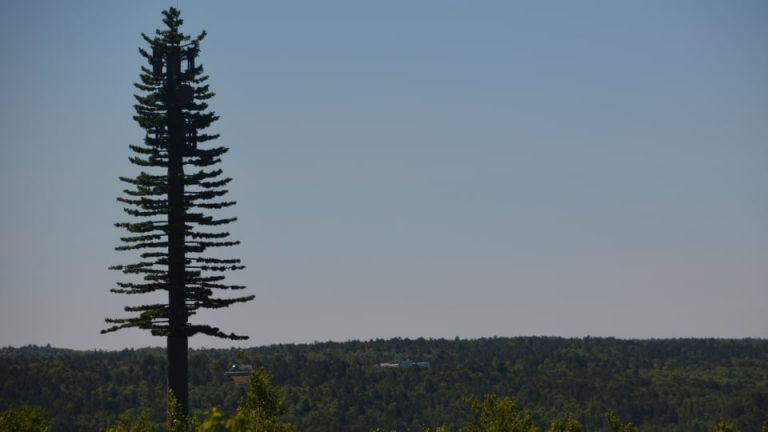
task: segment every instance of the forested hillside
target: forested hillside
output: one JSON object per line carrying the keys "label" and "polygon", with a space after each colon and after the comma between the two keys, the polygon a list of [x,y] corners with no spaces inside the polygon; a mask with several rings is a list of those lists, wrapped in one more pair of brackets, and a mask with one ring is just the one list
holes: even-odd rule
{"label": "forested hillside", "polygon": [[[224,375],[230,363],[257,360],[272,374],[274,384],[283,387],[287,397],[288,419],[300,431],[367,431],[373,428],[413,430],[421,426],[456,425],[466,423],[471,415],[461,397],[491,394],[516,398],[520,407],[530,410],[538,421],[563,419],[569,414],[592,430],[605,430],[604,412],[610,410],[639,426],[641,431],[706,431],[722,417],[734,423],[743,431],[757,431],[768,416],[768,340],[677,339],[673,340],[621,340],[606,338],[571,339],[540,337],[465,340],[400,339],[301,345],[278,345],[244,350],[194,350],[190,355],[190,402],[199,416],[213,404],[229,413],[244,390]],[[147,409],[158,422],[163,420],[165,400],[165,351],[157,348],[111,352],[75,351],[44,347],[0,348],[0,410],[26,405],[42,408],[52,418],[55,431],[96,430],[114,422],[120,413]],[[430,362],[430,369],[381,368],[376,365],[405,359]]]}

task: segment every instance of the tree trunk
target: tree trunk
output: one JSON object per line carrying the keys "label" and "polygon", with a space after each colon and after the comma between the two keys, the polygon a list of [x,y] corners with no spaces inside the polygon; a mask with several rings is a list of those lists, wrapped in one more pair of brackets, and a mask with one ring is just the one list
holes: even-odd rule
{"label": "tree trunk", "polygon": [[180,53],[178,47],[168,54],[166,83],[170,102],[168,109],[169,142],[168,147],[168,200],[169,212],[168,217],[169,299],[169,334],[167,340],[168,384],[185,413],[189,413],[188,394],[188,353],[187,316],[185,300],[185,219],[183,155],[185,142],[184,122],[178,99],[177,91],[179,86],[178,77],[180,70]]}

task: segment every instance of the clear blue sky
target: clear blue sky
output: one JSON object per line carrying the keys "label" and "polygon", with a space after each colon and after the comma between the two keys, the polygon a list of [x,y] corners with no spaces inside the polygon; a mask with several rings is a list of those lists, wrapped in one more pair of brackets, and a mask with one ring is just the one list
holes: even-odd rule
{"label": "clear blue sky", "polygon": [[[231,279],[247,284],[256,301],[202,316],[207,321],[252,337],[242,345],[395,337],[466,337],[532,335],[648,337],[767,337],[768,326],[768,3],[761,1],[526,2],[410,1],[211,2],[180,0],[187,32],[209,31],[200,59],[211,77],[220,143],[231,148],[221,168],[234,179],[230,195],[240,203],[230,211],[241,219],[230,231],[243,245],[231,251],[249,266]],[[47,344],[75,348],[116,348],[165,344],[138,330],[99,336],[104,317],[119,315],[124,304],[150,301],[107,292],[121,276],[106,267],[132,261],[131,255],[113,251],[121,234],[111,223],[126,220],[116,199],[123,187],[116,177],[139,172],[128,163],[129,144],[140,141],[144,133],[132,120],[132,96],[140,65],[141,34],[161,26],[161,10],[176,1],[9,1],[0,3],[0,309],[0,345]],[[232,343],[201,336],[192,339],[192,346],[223,347]]]}

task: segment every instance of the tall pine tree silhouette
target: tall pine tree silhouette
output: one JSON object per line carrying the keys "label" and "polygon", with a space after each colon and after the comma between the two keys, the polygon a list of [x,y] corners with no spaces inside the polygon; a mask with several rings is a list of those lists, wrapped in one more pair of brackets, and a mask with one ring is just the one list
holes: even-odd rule
{"label": "tall pine tree silhouette", "polygon": [[248,339],[244,336],[225,333],[216,327],[204,324],[193,324],[188,320],[200,309],[221,308],[254,299],[252,295],[221,298],[214,295],[215,290],[241,290],[243,286],[227,284],[222,272],[244,268],[239,259],[207,256],[208,249],[233,246],[240,242],[227,240],[230,233],[221,230],[221,226],[234,222],[237,218],[217,218],[207,213],[236,204],[222,198],[231,179],[222,177],[222,170],[214,167],[228,148],[207,145],[219,135],[203,133],[218,117],[208,109],[207,100],[214,96],[206,83],[207,77],[196,61],[205,32],[193,38],[180,32],[180,11],[172,7],[163,12],[165,29],[156,31],[155,37],[142,34],[150,49],[138,49],[149,65],[141,68],[140,81],[134,85],[143,93],[136,96],[135,119],[145,131],[144,144],[129,146],[134,154],[129,160],[143,170],[135,177],[119,177],[129,186],[118,200],[126,205],[124,211],[136,220],[114,224],[128,232],[117,250],[139,251],[140,260],[136,263],[111,267],[131,276],[132,281],[119,282],[112,292],[127,294],[146,294],[167,290],[169,302],[124,307],[133,317],[105,319],[111,326],[101,332],[106,333],[126,328],[139,328],[167,338],[168,386],[184,409],[188,412],[187,369],[188,338],[196,333],[231,339]]}

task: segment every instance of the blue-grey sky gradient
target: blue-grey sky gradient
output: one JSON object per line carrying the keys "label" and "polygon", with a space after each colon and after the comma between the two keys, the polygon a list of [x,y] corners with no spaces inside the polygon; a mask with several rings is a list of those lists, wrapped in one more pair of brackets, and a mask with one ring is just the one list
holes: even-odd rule
{"label": "blue-grey sky gradient", "polygon": [[[211,78],[220,143],[231,148],[221,167],[234,179],[230,193],[239,204],[226,213],[241,218],[229,231],[244,244],[225,253],[241,257],[248,267],[230,280],[247,284],[256,301],[201,315],[202,319],[252,338],[240,345],[395,337],[464,337],[534,335],[648,337],[767,337],[768,326],[768,3],[761,1],[527,2],[405,1],[211,2],[180,0],[186,32],[208,31],[200,59]],[[132,255],[113,251],[121,232],[111,225],[127,218],[116,199],[123,187],[116,177],[139,172],[128,163],[129,144],[141,141],[143,132],[133,121],[132,96],[140,65],[141,34],[161,27],[161,10],[176,1],[75,1],[9,1],[0,3],[0,144],[0,345],[49,344],[65,347],[110,349],[165,344],[139,330],[100,335],[104,317],[120,315],[123,305],[149,301],[107,292],[121,276],[106,267],[132,261]],[[203,336],[192,338],[191,346],[224,347],[233,344]]]}

